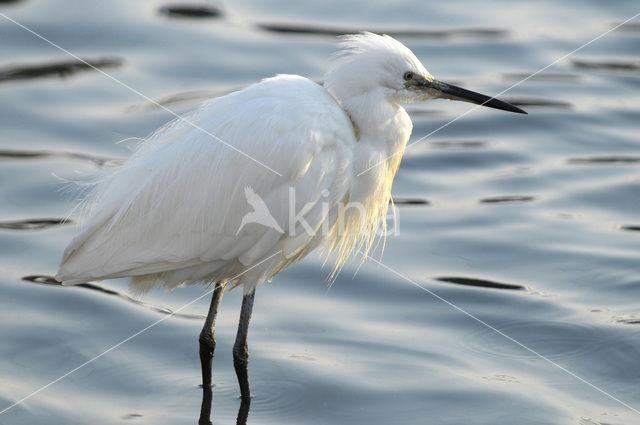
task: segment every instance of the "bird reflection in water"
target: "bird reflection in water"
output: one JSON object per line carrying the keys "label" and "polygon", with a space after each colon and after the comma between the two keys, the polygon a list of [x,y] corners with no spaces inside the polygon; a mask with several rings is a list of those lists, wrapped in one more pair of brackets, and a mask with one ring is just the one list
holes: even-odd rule
{"label": "bird reflection in water", "polygon": [[[197,425],[213,425],[211,420],[212,400],[212,391],[211,387],[203,387],[203,394],[199,420]],[[249,413],[251,400],[242,398],[236,421],[236,425],[246,425]]]}

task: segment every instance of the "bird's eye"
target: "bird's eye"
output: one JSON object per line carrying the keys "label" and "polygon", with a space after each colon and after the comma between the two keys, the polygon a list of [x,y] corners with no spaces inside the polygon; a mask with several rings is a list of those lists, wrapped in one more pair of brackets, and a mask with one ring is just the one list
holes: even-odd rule
{"label": "bird's eye", "polygon": [[411,72],[405,72],[403,76],[404,80],[407,81],[412,80],[414,76],[415,75]]}

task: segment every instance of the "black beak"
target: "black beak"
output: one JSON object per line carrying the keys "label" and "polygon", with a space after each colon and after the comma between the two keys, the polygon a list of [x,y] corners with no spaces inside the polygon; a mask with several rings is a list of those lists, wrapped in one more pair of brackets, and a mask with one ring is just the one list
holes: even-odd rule
{"label": "black beak", "polygon": [[419,83],[420,87],[428,91],[437,98],[455,100],[468,102],[492,108],[516,113],[527,114],[524,110],[510,104],[488,96],[449,84],[435,80],[427,80]]}

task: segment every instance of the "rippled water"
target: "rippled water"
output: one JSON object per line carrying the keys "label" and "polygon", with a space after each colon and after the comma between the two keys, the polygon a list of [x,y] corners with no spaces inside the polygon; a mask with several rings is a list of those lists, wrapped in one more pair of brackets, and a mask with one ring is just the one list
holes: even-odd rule
{"label": "rippled water", "polygon": [[[491,95],[518,83],[502,97],[529,110],[528,117],[478,108],[408,149],[393,189],[399,205],[399,230],[387,242],[381,265],[353,262],[328,291],[317,254],[284,272],[258,292],[250,334],[250,371],[254,395],[249,416],[249,424],[640,424],[640,216],[640,50],[640,25],[637,18],[522,83],[523,79],[639,12],[637,2],[471,2],[325,2],[251,1],[197,4],[156,2],[0,1],[0,12],[176,112],[184,112],[200,100],[230,91],[276,73],[297,73],[321,80],[338,33],[363,29],[391,32],[413,49],[436,77]],[[32,397],[0,415],[0,424],[197,423],[201,400],[197,339],[208,304],[208,296],[169,317],[170,313],[206,292],[202,287],[152,293],[139,302],[126,295],[126,282],[116,280],[78,287],[59,287],[49,279],[74,228],[61,222],[74,203],[61,181],[120,161],[135,142],[114,143],[128,137],[143,137],[172,116],[0,15],[0,411],[33,393]],[[235,423],[240,405],[231,354],[241,295],[235,291],[225,296],[217,328],[212,420],[216,424]],[[472,108],[469,104],[438,101],[410,106],[416,141]],[[51,385],[45,386],[161,318],[165,320]]]}

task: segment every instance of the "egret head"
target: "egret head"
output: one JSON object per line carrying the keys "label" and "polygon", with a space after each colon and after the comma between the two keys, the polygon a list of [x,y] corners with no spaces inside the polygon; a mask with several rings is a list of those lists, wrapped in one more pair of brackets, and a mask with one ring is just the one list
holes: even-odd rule
{"label": "egret head", "polygon": [[410,49],[390,36],[364,32],[360,34],[343,36],[340,44],[341,50],[336,54],[331,68],[326,76],[324,85],[337,99],[342,101],[353,97],[367,95],[381,95],[391,102],[416,102],[439,98],[469,102],[485,106],[517,113],[527,113],[521,109],[502,101],[436,80],[426,69]]}

